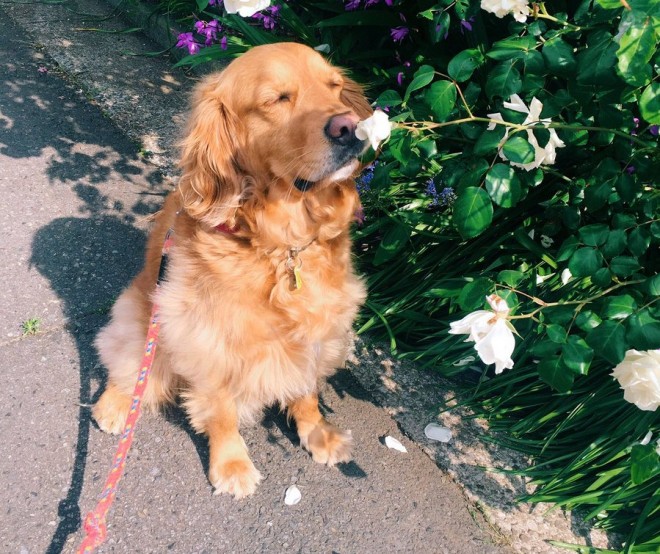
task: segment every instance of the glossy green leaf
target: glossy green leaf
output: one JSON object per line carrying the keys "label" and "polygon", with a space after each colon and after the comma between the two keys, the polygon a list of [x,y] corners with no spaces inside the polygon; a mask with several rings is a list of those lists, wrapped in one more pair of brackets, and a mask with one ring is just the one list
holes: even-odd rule
{"label": "glossy green leaf", "polygon": [[407,225],[399,224],[393,224],[387,229],[379,246],[374,256],[374,264],[379,265],[393,258],[399,252],[403,249],[411,234],[411,230]]}
{"label": "glossy green leaf", "polygon": [[594,350],[595,354],[604,359],[614,366],[623,360],[627,349],[627,345],[624,326],[618,322],[606,320],[587,334],[586,341],[590,347]]}
{"label": "glossy green leaf", "polygon": [[635,300],[631,295],[624,294],[622,295],[611,295],[606,297],[603,302],[602,317],[609,319],[625,319],[637,309],[637,304]]}
{"label": "glossy green leaf", "polygon": [[593,349],[589,346],[583,338],[571,334],[562,348],[562,360],[563,364],[576,374],[585,375],[587,374],[594,355]]}
{"label": "glossy green leaf", "polygon": [[542,51],[542,55],[549,70],[556,75],[566,77],[574,74],[577,64],[573,51],[573,47],[564,41],[561,36],[557,36],[546,41],[543,46]]}
{"label": "glossy green leaf", "polygon": [[432,84],[430,88],[426,91],[425,100],[432,111],[436,122],[441,122],[445,121],[453,109],[457,98],[457,92],[454,83],[447,81],[437,81]]}
{"label": "glossy green leaf", "polygon": [[507,101],[512,95],[521,91],[522,87],[522,79],[519,71],[512,62],[502,62],[493,69],[489,74],[486,83],[486,93],[489,98],[499,97]]}
{"label": "glossy green leaf", "polygon": [[610,261],[610,268],[613,274],[622,277],[628,277],[641,268],[636,258],[628,256],[617,256]]}
{"label": "glossy green leaf", "polygon": [[609,226],[602,224],[592,224],[579,228],[579,234],[580,238],[583,243],[589,246],[598,246],[605,243],[609,234]]}
{"label": "glossy green leaf", "polygon": [[655,442],[645,445],[638,444],[633,446],[630,454],[631,460],[631,479],[634,485],[640,485],[652,477],[660,472],[660,457],[655,449]]}
{"label": "glossy green leaf", "polygon": [[655,30],[650,17],[644,18],[635,18],[632,25],[621,36],[617,53],[618,60],[617,69],[627,83],[637,87],[647,84],[651,77],[651,69],[648,64],[656,49],[657,40]]}
{"label": "glossy green leaf", "polygon": [[503,145],[502,150],[507,159],[514,163],[525,164],[533,162],[535,158],[535,151],[533,146],[524,137],[516,135],[509,138]]}
{"label": "glossy green leaf", "polygon": [[563,344],[566,340],[567,336],[566,330],[561,325],[555,324],[551,324],[546,327],[546,333],[548,337],[552,342]]}
{"label": "glossy green leaf", "polygon": [[626,319],[626,338],[629,343],[630,347],[639,350],[653,350],[660,349],[660,321],[652,317],[648,309],[644,309]]}
{"label": "glossy green leaf", "polygon": [[602,265],[602,257],[596,249],[589,247],[584,247],[577,250],[571,257],[568,263],[568,267],[572,275],[577,278],[589,276],[593,275]]}
{"label": "glossy green leaf", "polygon": [[450,60],[447,71],[450,77],[459,82],[467,81],[478,67],[484,62],[484,57],[478,49],[475,48],[471,49],[467,49],[460,52]]}
{"label": "glossy green leaf", "polygon": [[650,124],[660,124],[660,82],[651,82],[644,90],[639,100],[639,106],[642,117]]}
{"label": "glossy green leaf", "polygon": [[538,364],[537,368],[540,378],[555,390],[561,393],[565,393],[569,391],[573,385],[574,377],[574,373],[563,365],[560,357],[552,357],[543,360]]}
{"label": "glossy green leaf", "polygon": [[462,237],[466,239],[475,237],[481,233],[490,226],[493,216],[493,207],[487,192],[481,188],[473,187],[466,187],[460,194],[454,205],[454,216],[453,221]]}
{"label": "glossy green leaf", "polygon": [[426,86],[432,82],[435,75],[435,71],[433,67],[429,65],[422,65],[415,73],[412,80],[406,90],[403,100],[404,102],[408,101],[412,92],[416,91]]}
{"label": "glossy green leaf", "polygon": [[521,191],[520,181],[514,170],[511,166],[503,164],[495,164],[487,173],[485,179],[485,186],[491,199],[497,204],[505,208],[509,208],[515,206],[520,199]]}
{"label": "glossy green leaf", "polygon": [[459,307],[464,311],[469,312],[482,308],[485,302],[485,298],[493,292],[493,283],[490,279],[480,278],[467,283],[462,289],[458,298]]}

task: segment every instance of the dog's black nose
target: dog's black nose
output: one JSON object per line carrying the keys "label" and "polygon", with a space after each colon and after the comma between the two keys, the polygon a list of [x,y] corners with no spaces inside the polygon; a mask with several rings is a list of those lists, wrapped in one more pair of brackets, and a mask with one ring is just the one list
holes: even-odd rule
{"label": "dog's black nose", "polygon": [[342,146],[347,146],[356,140],[355,135],[356,128],[359,118],[354,114],[343,114],[333,116],[329,119],[325,127],[325,133],[330,142]]}

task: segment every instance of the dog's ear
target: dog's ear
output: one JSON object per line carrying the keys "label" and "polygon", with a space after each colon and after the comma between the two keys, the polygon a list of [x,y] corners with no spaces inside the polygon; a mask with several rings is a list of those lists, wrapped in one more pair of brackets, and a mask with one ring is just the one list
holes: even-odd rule
{"label": "dog's ear", "polygon": [[181,143],[181,162],[182,174],[179,184],[184,209],[188,214],[213,226],[223,223],[234,224],[233,220],[241,198],[243,180],[236,159],[242,133],[238,119],[223,101],[221,88],[222,74],[209,77],[200,83],[193,93],[192,108],[187,134]]}
{"label": "dog's ear", "polygon": [[341,94],[341,99],[342,103],[351,108],[361,119],[365,119],[372,115],[373,110],[365,96],[362,86],[344,74],[344,85]]}

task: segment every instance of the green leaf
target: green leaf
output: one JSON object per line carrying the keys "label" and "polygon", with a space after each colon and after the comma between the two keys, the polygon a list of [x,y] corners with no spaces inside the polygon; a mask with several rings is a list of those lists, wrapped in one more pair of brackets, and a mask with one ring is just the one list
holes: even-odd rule
{"label": "green leaf", "polygon": [[575,278],[579,278],[593,275],[602,265],[602,257],[598,251],[593,248],[585,247],[577,250],[571,257],[568,264],[568,267],[571,273]]}
{"label": "green leaf", "polygon": [[480,278],[467,283],[462,289],[458,298],[458,302],[461,309],[464,311],[470,312],[482,308],[485,301],[485,297],[489,295],[493,291],[494,285],[490,279]]}
{"label": "green leaf", "polygon": [[428,85],[433,79],[435,75],[435,71],[433,67],[429,65],[422,65],[415,73],[411,82],[407,88],[403,100],[405,103],[409,100],[411,93]]}
{"label": "green leaf", "polygon": [[500,144],[504,136],[505,131],[503,127],[498,126],[492,130],[485,130],[479,137],[474,145],[473,152],[476,156],[482,156],[497,152]]}
{"label": "green leaf", "polygon": [[346,12],[334,17],[318,22],[317,25],[320,28],[350,26],[355,26],[359,27],[366,26],[375,26],[394,27],[401,23],[399,19],[392,10],[379,10],[373,9],[371,10],[361,10]]}
{"label": "green leaf", "polygon": [[610,263],[610,270],[616,275],[620,277],[628,277],[640,269],[640,265],[636,258],[625,256],[619,256],[612,259]]}
{"label": "green leaf", "polygon": [[642,117],[650,124],[660,124],[660,82],[652,82],[644,90],[639,100],[639,106]]}
{"label": "green leaf", "polygon": [[656,451],[654,441],[646,445],[637,444],[632,447],[630,456],[631,460],[631,480],[634,485],[640,485],[652,477],[660,472],[660,457]]}
{"label": "green leaf", "polygon": [[609,234],[609,227],[604,224],[592,224],[581,227],[578,232],[581,240],[583,243],[589,246],[598,246],[605,243]]}
{"label": "green leaf", "polygon": [[437,81],[432,84],[430,88],[426,91],[425,100],[431,109],[435,118],[436,123],[445,121],[453,109],[457,98],[457,92],[454,83],[449,81]]}
{"label": "green leaf", "polygon": [[521,37],[515,36],[506,38],[502,40],[498,41],[493,44],[491,50],[485,55],[489,58],[500,61],[506,60],[517,59],[524,57],[526,53],[533,50],[536,45],[536,41],[533,36],[526,35]]}
{"label": "green leaf", "polygon": [[562,326],[555,324],[551,324],[546,327],[546,331],[548,338],[553,342],[562,344],[566,341],[567,335],[566,330]]}
{"label": "green leaf", "polygon": [[396,106],[401,105],[403,101],[399,93],[393,90],[387,90],[379,95],[375,102],[375,106],[383,108]]}
{"label": "green leaf", "polygon": [[554,358],[544,359],[538,364],[537,368],[540,378],[555,390],[561,393],[566,393],[571,389],[574,379],[574,374],[563,365],[559,356]]}
{"label": "green leaf", "polygon": [[622,253],[626,247],[627,241],[626,234],[623,229],[614,229],[609,232],[605,243],[600,250],[603,255],[608,259],[610,259]]}
{"label": "green leaf", "polygon": [[626,321],[626,339],[628,340],[630,347],[639,350],[653,350],[660,349],[660,322],[651,316],[649,310],[645,309],[636,314],[631,315]]}
{"label": "green leaf", "polygon": [[490,199],[487,193],[483,189],[475,187],[466,187],[460,194],[454,205],[454,215],[453,219],[458,231],[464,239],[472,238],[477,236],[490,226],[493,216],[493,207]]}
{"label": "green leaf", "polygon": [[560,350],[560,344],[552,342],[548,340],[542,340],[544,341],[538,342],[531,347],[529,351],[533,356],[541,358],[553,357]]}
{"label": "green leaf", "polygon": [[637,257],[641,256],[646,252],[650,245],[651,239],[649,232],[644,227],[637,227],[628,235],[628,248],[633,255]]}
{"label": "green leaf", "polygon": [[524,279],[525,275],[522,271],[508,270],[503,270],[498,273],[497,278],[497,282],[505,284],[511,287],[515,287]]}
{"label": "green leaf", "polygon": [[534,161],[535,157],[535,151],[533,146],[522,136],[512,136],[504,143],[502,150],[507,159],[514,163],[527,164]]}
{"label": "green leaf", "polygon": [[643,287],[646,292],[652,296],[660,296],[660,273],[650,277],[643,283]]}
{"label": "green leaf", "polygon": [[391,259],[404,248],[411,234],[411,229],[406,225],[395,223],[389,227],[385,233],[381,242],[374,256],[374,264],[379,265]]}
{"label": "green leaf", "polygon": [[619,81],[616,74],[612,69],[616,65],[617,61],[616,52],[618,47],[613,38],[607,31],[599,30],[590,34],[587,39],[587,47],[578,56],[577,61],[578,65],[577,80],[577,84],[582,85],[588,85],[605,87],[617,85]]}
{"label": "green leaf", "polygon": [[585,203],[588,209],[592,211],[595,211],[605,206],[607,203],[616,181],[615,177],[614,177],[605,181],[602,181],[587,187],[584,194],[585,199]]}
{"label": "green leaf", "polygon": [[598,356],[604,359],[612,365],[616,365],[623,360],[627,347],[627,343],[625,337],[625,329],[622,324],[614,321],[606,320],[587,334],[586,341]]}
{"label": "green leaf", "polygon": [[467,81],[472,75],[476,68],[477,68],[484,62],[484,58],[480,51],[476,48],[463,50],[451,59],[448,65],[447,71],[450,77],[459,82]]}
{"label": "green leaf", "polygon": [[591,279],[593,284],[601,288],[605,288],[610,285],[612,279],[612,275],[609,269],[604,267],[598,270],[592,275]]}
{"label": "green leaf", "polygon": [[637,309],[637,304],[634,298],[627,294],[622,295],[614,295],[606,297],[603,304],[602,317],[609,319],[625,319]]}
{"label": "green leaf", "polygon": [[588,345],[584,339],[575,335],[571,335],[563,346],[562,351],[562,360],[563,364],[576,374],[587,375],[594,354],[593,349]]}
{"label": "green leaf", "polygon": [[617,54],[618,60],[617,69],[627,83],[636,87],[642,86],[648,83],[651,77],[651,70],[648,64],[656,49],[656,34],[649,16],[645,18],[635,18],[633,23],[620,38],[619,47]]}
{"label": "green leaf", "polygon": [[521,91],[522,87],[522,79],[520,73],[516,68],[514,62],[503,62],[495,67],[489,74],[486,83],[486,93],[489,98],[499,97],[503,99],[508,99],[513,95]]}
{"label": "green leaf", "polygon": [[590,310],[586,310],[579,313],[576,319],[576,324],[583,332],[588,332],[597,327],[602,321],[600,317],[594,312]]}
{"label": "green leaf", "polygon": [[563,77],[567,77],[573,75],[577,67],[577,63],[573,52],[573,48],[561,38],[560,35],[550,39],[544,43],[542,51],[543,57],[548,68],[553,73]]}
{"label": "green leaf", "polygon": [[519,200],[521,195],[521,190],[520,181],[513,168],[504,164],[495,164],[487,173],[485,179],[485,186],[492,200],[497,204],[505,208],[509,208],[515,206]]}
{"label": "green leaf", "polygon": [[565,261],[569,259],[577,249],[579,245],[579,241],[577,237],[573,236],[569,236],[568,238],[564,240],[557,253],[556,260],[559,262]]}

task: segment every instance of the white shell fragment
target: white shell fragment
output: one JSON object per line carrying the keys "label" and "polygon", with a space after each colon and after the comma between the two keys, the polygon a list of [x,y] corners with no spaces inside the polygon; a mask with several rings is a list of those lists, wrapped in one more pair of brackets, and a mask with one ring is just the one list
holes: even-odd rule
{"label": "white shell fragment", "polygon": [[406,447],[398,440],[391,436],[386,436],[384,440],[385,444],[388,448],[396,450],[404,453],[408,453]]}
{"label": "white shell fragment", "polygon": [[292,485],[286,489],[284,500],[285,504],[290,506],[296,504],[300,502],[302,496],[300,491],[296,485]]}
{"label": "white shell fragment", "polygon": [[432,440],[442,442],[448,442],[452,439],[452,434],[451,430],[440,425],[435,423],[430,423],[425,427],[424,432],[426,437]]}

